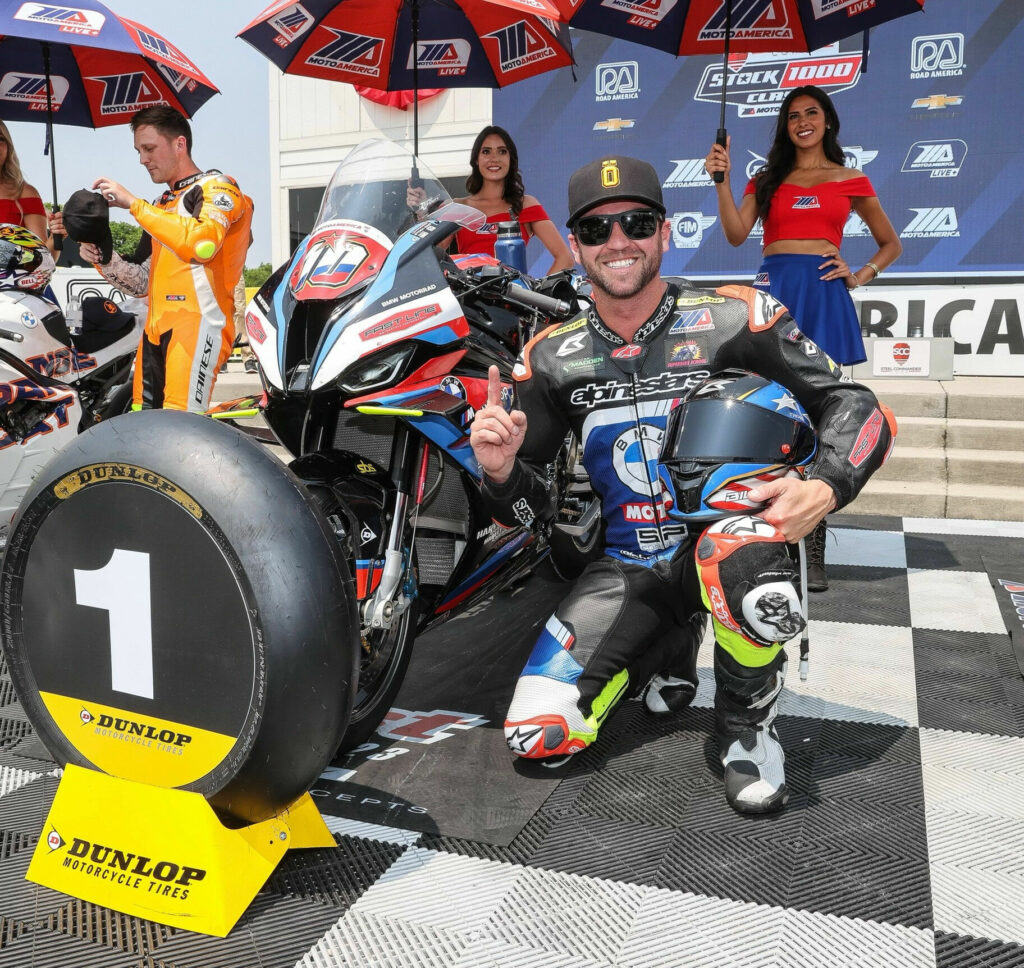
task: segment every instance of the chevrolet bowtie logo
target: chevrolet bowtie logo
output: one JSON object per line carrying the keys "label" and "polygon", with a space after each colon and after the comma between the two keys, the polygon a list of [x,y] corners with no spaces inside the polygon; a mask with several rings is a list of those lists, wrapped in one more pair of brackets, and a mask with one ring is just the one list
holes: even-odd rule
{"label": "chevrolet bowtie logo", "polygon": [[960,105],[963,100],[963,96],[932,95],[927,97],[915,99],[912,105],[913,108],[926,108],[929,110],[943,109],[950,106]]}
{"label": "chevrolet bowtie logo", "polygon": [[633,127],[635,123],[634,119],[610,118],[609,119],[595,123],[592,130],[599,130],[611,132],[615,132],[624,129]]}

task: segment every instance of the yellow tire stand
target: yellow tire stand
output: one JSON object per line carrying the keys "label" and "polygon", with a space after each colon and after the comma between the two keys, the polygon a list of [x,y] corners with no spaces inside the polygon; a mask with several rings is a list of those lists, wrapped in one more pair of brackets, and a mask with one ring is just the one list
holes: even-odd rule
{"label": "yellow tire stand", "polygon": [[204,934],[224,937],[229,933],[289,848],[335,847],[336,843],[307,792],[273,818],[236,828],[225,827],[202,795],[123,779],[69,764],[65,769],[27,873],[27,879],[57,891],[131,915]]}

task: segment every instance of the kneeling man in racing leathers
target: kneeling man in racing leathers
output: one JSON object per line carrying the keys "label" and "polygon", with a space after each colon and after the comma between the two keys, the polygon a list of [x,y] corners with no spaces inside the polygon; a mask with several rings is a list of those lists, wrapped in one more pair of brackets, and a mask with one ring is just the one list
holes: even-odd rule
{"label": "kneeling man in racing leathers", "polygon": [[[849,503],[886,456],[893,430],[873,394],[863,386],[839,381],[838,369],[799,329],[784,307],[765,293],[733,285],[712,292],[694,288],[682,278],[660,278],[661,260],[670,238],[658,175],[647,162],[620,156],[595,161],[574,173],[569,183],[569,244],[592,284],[593,308],[577,320],[542,331],[526,346],[515,372],[517,408],[507,413],[501,405],[498,370],[491,367],[488,403],[475,417],[470,440],[484,476],[482,487],[497,520],[510,525],[551,518],[553,505],[542,468],[553,459],[570,428],[582,444],[584,464],[602,504],[606,533],[605,555],[589,566],[546,624],[518,681],[505,724],[506,741],[516,755],[554,762],[588,746],[620,699],[645,687],[645,704],[653,714],[682,710],[697,692],[696,654],[710,610],[715,634],[715,719],[728,802],[739,811],[757,813],[781,809],[787,798],[783,755],[773,724],[786,665],[783,643],[802,627],[793,564],[785,545],[797,541],[828,513]],[[804,477],[779,478],[751,490],[750,500],[764,506],[757,516],[728,519],[698,533],[668,517],[676,498],[656,467],[668,413],[689,388],[726,367],[752,371],[787,388],[811,416],[819,434],[818,450]],[[771,586],[773,621],[763,621],[769,610],[748,607],[759,586]],[[779,588],[787,588],[788,615],[779,614]]]}

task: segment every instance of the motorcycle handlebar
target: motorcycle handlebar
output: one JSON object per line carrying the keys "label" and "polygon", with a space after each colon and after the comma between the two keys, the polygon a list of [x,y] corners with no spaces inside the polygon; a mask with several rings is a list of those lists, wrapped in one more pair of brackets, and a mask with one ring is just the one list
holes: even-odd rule
{"label": "motorcycle handlebar", "polygon": [[573,310],[572,305],[568,302],[533,291],[517,285],[508,285],[505,291],[505,297],[508,301],[520,304],[526,308],[538,310],[546,315],[560,317],[569,316]]}

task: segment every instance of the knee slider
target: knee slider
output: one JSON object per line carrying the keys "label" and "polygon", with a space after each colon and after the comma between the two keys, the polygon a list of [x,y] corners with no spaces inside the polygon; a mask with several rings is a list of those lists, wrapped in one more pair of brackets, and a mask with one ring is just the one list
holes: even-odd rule
{"label": "knee slider", "polygon": [[707,528],[698,541],[696,559],[705,604],[720,625],[744,637],[757,646],[766,647],[787,641],[799,633],[805,626],[795,585],[797,571],[782,533],[761,518],[754,516],[734,516],[715,523]]}

